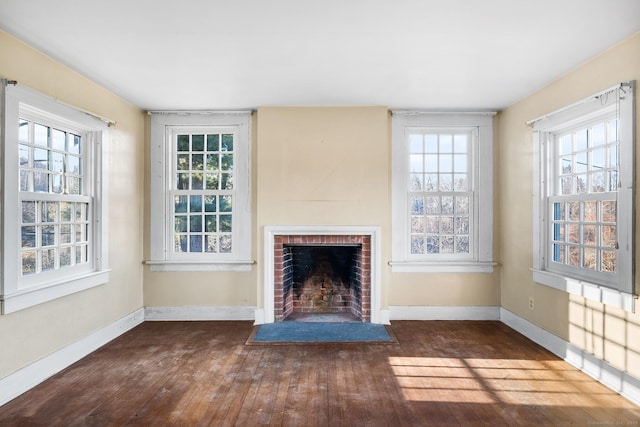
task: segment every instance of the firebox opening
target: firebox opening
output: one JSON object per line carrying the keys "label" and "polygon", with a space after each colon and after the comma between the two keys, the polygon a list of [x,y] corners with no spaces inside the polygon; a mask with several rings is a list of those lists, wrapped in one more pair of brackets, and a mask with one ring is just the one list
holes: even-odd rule
{"label": "firebox opening", "polygon": [[360,244],[352,245],[323,245],[319,246],[299,245],[284,245],[283,250],[284,271],[283,276],[285,311],[284,320],[307,320],[311,317],[317,317],[339,319],[333,321],[362,320],[362,290],[359,261],[362,248]]}

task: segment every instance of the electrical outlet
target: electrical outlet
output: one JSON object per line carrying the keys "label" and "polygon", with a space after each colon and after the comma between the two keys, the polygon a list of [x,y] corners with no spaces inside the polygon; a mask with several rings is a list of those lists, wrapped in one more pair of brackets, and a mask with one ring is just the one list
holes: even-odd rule
{"label": "electrical outlet", "polygon": [[530,310],[534,310],[534,299],[533,297],[529,297],[528,306]]}

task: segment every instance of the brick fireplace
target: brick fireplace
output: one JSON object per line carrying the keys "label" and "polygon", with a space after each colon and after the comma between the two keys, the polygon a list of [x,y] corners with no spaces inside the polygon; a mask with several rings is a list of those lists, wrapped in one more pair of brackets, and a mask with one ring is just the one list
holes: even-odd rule
{"label": "brick fireplace", "polygon": [[274,240],[274,311],[275,321],[282,321],[294,313],[314,314],[339,313],[347,313],[357,320],[369,323],[371,316],[371,237],[367,235],[275,235]]}
{"label": "brick fireplace", "polygon": [[353,318],[364,322],[383,323],[380,314],[379,294],[378,227],[356,226],[265,226],[264,255],[264,309],[256,311],[256,324],[282,321],[294,313],[347,313]]}

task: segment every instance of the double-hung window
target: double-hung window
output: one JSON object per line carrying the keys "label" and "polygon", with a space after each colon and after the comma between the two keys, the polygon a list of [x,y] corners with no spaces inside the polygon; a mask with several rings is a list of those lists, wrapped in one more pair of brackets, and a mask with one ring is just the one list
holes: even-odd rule
{"label": "double-hung window", "polygon": [[251,264],[250,120],[250,113],[159,113],[152,113],[151,141],[152,175],[151,185],[152,199],[151,224],[151,260],[147,262],[154,271],[223,270],[247,270]]}
{"label": "double-hung window", "polygon": [[632,304],[633,284],[633,233],[634,143],[634,83],[623,83],[578,103],[533,121],[536,169],[534,203],[534,278],[537,282],[621,307],[630,308]]}
{"label": "double-hung window", "polygon": [[444,114],[398,111],[393,113],[393,256],[392,271],[439,272],[492,272],[492,144],[492,114]]}
{"label": "double-hung window", "polygon": [[101,177],[106,123],[14,83],[3,82],[4,90],[3,98],[4,108],[2,147],[3,159],[3,275],[2,292],[3,312],[8,313],[100,284],[108,281],[106,238],[106,201],[105,180]]}

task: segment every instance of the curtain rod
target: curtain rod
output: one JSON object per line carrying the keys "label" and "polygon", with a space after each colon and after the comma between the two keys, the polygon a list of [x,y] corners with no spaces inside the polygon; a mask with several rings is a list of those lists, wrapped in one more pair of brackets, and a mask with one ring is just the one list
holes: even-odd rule
{"label": "curtain rod", "polygon": [[526,123],[527,126],[532,127],[534,123],[575,107],[598,99],[603,95],[610,93],[618,89],[625,87],[633,88],[633,81],[627,81],[625,82],[620,82],[615,85],[591,95],[578,101],[543,115],[527,122]]}
{"label": "curtain rod", "polygon": [[[20,83],[21,86],[29,89],[29,90],[37,92],[42,95],[50,99],[55,102],[70,108],[94,118],[103,122],[109,127],[114,126],[118,123],[113,120],[84,109],[80,108],[75,105],[70,104],[59,99]],[[4,85],[9,85],[16,86],[19,82],[16,80],[8,79],[4,78],[0,78]]]}

